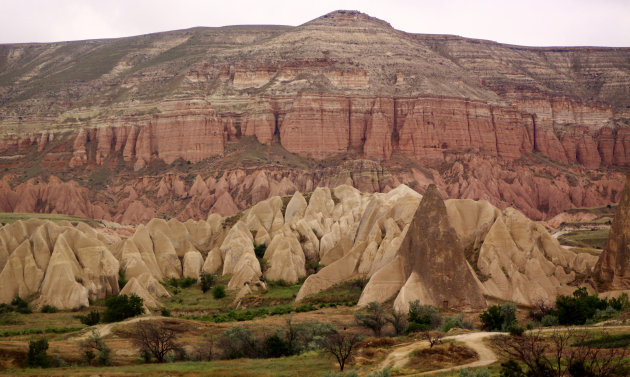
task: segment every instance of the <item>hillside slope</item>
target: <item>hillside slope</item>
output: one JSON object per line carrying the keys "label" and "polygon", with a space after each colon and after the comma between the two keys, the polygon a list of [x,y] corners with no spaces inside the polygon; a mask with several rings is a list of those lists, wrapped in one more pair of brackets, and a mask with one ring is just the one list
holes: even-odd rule
{"label": "hillside slope", "polygon": [[[409,34],[395,29],[383,21],[355,11],[336,11],[297,27],[275,26],[235,26],[219,28],[199,28],[118,39],[0,46],[0,168],[3,172],[0,206],[5,211],[61,212],[126,222],[145,221],[156,215],[203,218],[211,211],[228,214],[273,195],[312,190],[314,186],[347,183],[368,191],[385,191],[403,182],[423,193],[429,183],[435,183],[446,197],[486,199],[501,208],[514,205],[536,220],[549,217],[567,208],[603,204],[619,200],[623,179],[618,171],[630,163],[630,48],[529,48],[450,36]],[[94,208],[77,210],[72,203],[49,200],[50,185],[58,186],[56,178],[64,182],[63,197],[79,189]]]}

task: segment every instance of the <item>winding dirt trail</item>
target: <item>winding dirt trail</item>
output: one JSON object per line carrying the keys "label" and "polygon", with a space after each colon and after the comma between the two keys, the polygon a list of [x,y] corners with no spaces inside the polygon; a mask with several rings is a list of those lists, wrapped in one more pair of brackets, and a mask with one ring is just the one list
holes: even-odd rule
{"label": "winding dirt trail", "polygon": [[[442,338],[444,340],[453,340],[464,343],[468,347],[477,352],[479,359],[473,362],[453,367],[436,370],[415,374],[407,375],[410,376],[420,376],[460,369],[463,368],[469,368],[485,366],[492,364],[497,361],[497,355],[489,348],[483,342],[486,338],[499,335],[506,334],[497,332],[477,332],[473,333],[450,336]],[[409,360],[410,353],[415,349],[427,347],[430,344],[426,341],[420,341],[404,345],[393,350],[381,364],[380,369],[388,367],[396,369],[402,368]]]}
{"label": "winding dirt trail", "polygon": [[[490,365],[496,362],[498,358],[494,351],[484,344],[484,340],[490,337],[500,335],[505,335],[508,333],[496,332],[477,332],[445,337],[441,340],[453,340],[461,342],[478,353],[479,359],[474,362],[447,368],[406,375],[406,377],[410,377],[430,375],[467,368],[472,368]],[[395,369],[404,367],[408,363],[410,354],[414,349],[429,347],[428,341],[420,341],[401,345],[393,350],[379,366],[379,370],[387,367]],[[537,330],[543,332],[579,330],[601,330],[599,331],[611,330],[630,329],[630,326],[624,325],[618,325],[614,326],[595,326],[548,328]]]}

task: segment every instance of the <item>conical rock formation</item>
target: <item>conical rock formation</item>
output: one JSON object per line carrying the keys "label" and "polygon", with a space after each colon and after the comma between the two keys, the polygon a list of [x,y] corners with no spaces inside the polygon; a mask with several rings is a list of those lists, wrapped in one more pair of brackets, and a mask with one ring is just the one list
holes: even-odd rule
{"label": "conical rock formation", "polygon": [[606,248],[599,259],[594,270],[595,277],[608,288],[613,289],[626,289],[630,288],[630,174],[628,174],[626,180],[626,184],[611,227]]}

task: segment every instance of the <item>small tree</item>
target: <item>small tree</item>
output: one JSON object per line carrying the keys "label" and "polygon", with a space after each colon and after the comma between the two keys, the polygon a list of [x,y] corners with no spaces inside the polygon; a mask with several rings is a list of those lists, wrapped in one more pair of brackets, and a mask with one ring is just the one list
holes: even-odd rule
{"label": "small tree", "polygon": [[84,356],[89,365],[95,363],[102,366],[111,365],[111,351],[109,347],[105,344],[100,334],[97,330],[93,329],[91,335],[84,341],[80,343],[80,347],[83,351]]}
{"label": "small tree", "polygon": [[267,248],[268,247],[264,244],[256,244],[254,241],[254,250],[255,254],[258,259],[262,259],[263,258]]}
{"label": "small tree", "polygon": [[370,329],[373,331],[375,336],[379,337],[381,336],[382,328],[386,325],[387,321],[385,314],[385,311],[378,302],[371,302],[366,306],[365,311],[359,311],[355,313],[355,319],[357,323]]}
{"label": "small tree", "polygon": [[429,343],[431,349],[434,345],[440,344],[443,336],[444,335],[440,332],[431,332],[427,330],[425,330],[423,334],[423,336]]}
{"label": "small tree", "polygon": [[31,314],[32,310],[29,303],[20,297],[19,296],[15,296],[13,300],[11,301],[11,305],[13,306],[15,311],[22,314]]}
{"label": "small tree", "polygon": [[240,326],[233,326],[230,328],[225,330],[219,339],[219,348],[223,349],[225,353],[224,357],[230,359],[245,357],[252,358],[258,357],[261,353],[261,349],[258,340],[250,329]]}
{"label": "small tree", "polygon": [[88,314],[84,315],[79,315],[75,317],[78,318],[82,324],[84,324],[88,326],[93,326],[99,323],[101,317],[99,312],[95,310],[91,310]]}
{"label": "small tree", "polygon": [[411,332],[424,331],[426,330],[435,329],[440,326],[442,320],[438,309],[432,306],[420,305],[419,300],[414,301],[409,303],[410,307],[409,306],[408,321],[409,323],[407,331]]}
{"label": "small tree", "polygon": [[175,330],[158,321],[153,321],[146,320],[137,322],[132,333],[132,339],[135,345],[140,349],[141,355],[151,355],[159,363],[163,363],[169,352],[178,350],[180,348],[177,342]]}
{"label": "small tree", "polygon": [[277,333],[275,333],[265,339],[264,343],[265,347],[265,352],[267,357],[274,358],[290,355],[290,350],[288,345],[286,341]]}
{"label": "small tree", "polygon": [[138,296],[134,294],[128,295],[117,295],[111,296],[106,300],[105,304],[107,308],[104,314],[104,322],[114,322],[121,321],[127,318],[133,317],[144,313],[143,300]]}
{"label": "small tree", "polygon": [[494,305],[490,307],[479,316],[482,323],[482,328],[491,331],[507,331],[514,326],[517,325],[516,316],[516,306],[512,303],[505,303],[501,305]]}
{"label": "small tree", "polygon": [[322,348],[328,353],[332,354],[336,359],[339,365],[341,371],[343,371],[346,363],[351,357],[356,349],[356,345],[360,342],[360,337],[356,334],[345,332],[334,332],[322,338],[321,343]]}
{"label": "small tree", "polygon": [[41,338],[37,340],[33,340],[29,341],[29,348],[26,360],[26,365],[30,367],[39,367],[46,368],[50,366],[50,360],[46,352],[49,347],[48,342],[46,338]]}
{"label": "small tree", "polygon": [[218,285],[212,288],[212,294],[215,299],[220,299],[225,297],[226,296],[225,287],[222,285]]}
{"label": "small tree", "polygon": [[214,276],[212,275],[207,273],[203,273],[200,277],[200,287],[203,293],[206,293],[212,286],[214,282]]}
{"label": "small tree", "polygon": [[396,336],[403,334],[406,329],[408,325],[407,320],[407,316],[402,312],[392,309],[389,314],[390,315],[386,317],[386,321],[392,324]]}

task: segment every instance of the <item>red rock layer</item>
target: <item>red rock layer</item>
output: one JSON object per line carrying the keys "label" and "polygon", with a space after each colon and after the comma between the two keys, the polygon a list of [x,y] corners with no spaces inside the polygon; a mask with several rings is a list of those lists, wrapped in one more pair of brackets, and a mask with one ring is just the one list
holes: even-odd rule
{"label": "red rock layer", "polygon": [[92,142],[96,144],[95,162],[100,165],[111,155],[117,152],[121,152],[125,161],[133,161],[135,169],[143,168],[153,158],[159,158],[169,164],[179,158],[193,162],[198,162],[208,157],[222,153],[224,149],[224,125],[206,101],[185,101],[171,103],[163,113],[105,121],[105,126],[81,129],[76,136],[73,147],[73,156],[70,162],[71,167],[82,166],[88,162],[87,147],[88,143]]}
{"label": "red rock layer", "polygon": [[[151,115],[117,118],[102,121],[102,126],[77,130],[70,167],[83,166],[89,161],[88,144],[95,143],[95,163],[101,164],[113,153],[122,152],[123,158],[134,163],[136,169],[142,168],[154,157],[170,163],[179,158],[192,162],[223,153],[225,142],[236,140],[240,135],[255,136],[260,143],[269,145],[276,134],[285,149],[298,155],[321,159],[347,152],[350,148],[362,151],[364,157],[375,160],[389,160],[395,150],[415,160],[430,159],[443,160],[447,152],[482,152],[505,159],[517,159],[532,152],[538,152],[560,163],[578,163],[590,169],[606,165],[630,165],[630,128],[613,120],[613,114],[609,106],[577,103],[564,98],[526,98],[512,106],[497,106],[461,98],[433,97],[404,98],[351,96],[304,92],[296,97],[261,97],[252,101],[242,113],[217,114],[208,102],[200,100],[181,100],[164,103],[162,112]],[[36,144],[40,150],[55,137],[53,133],[44,132],[21,137],[5,136],[0,144],[2,154],[19,153]]]}

